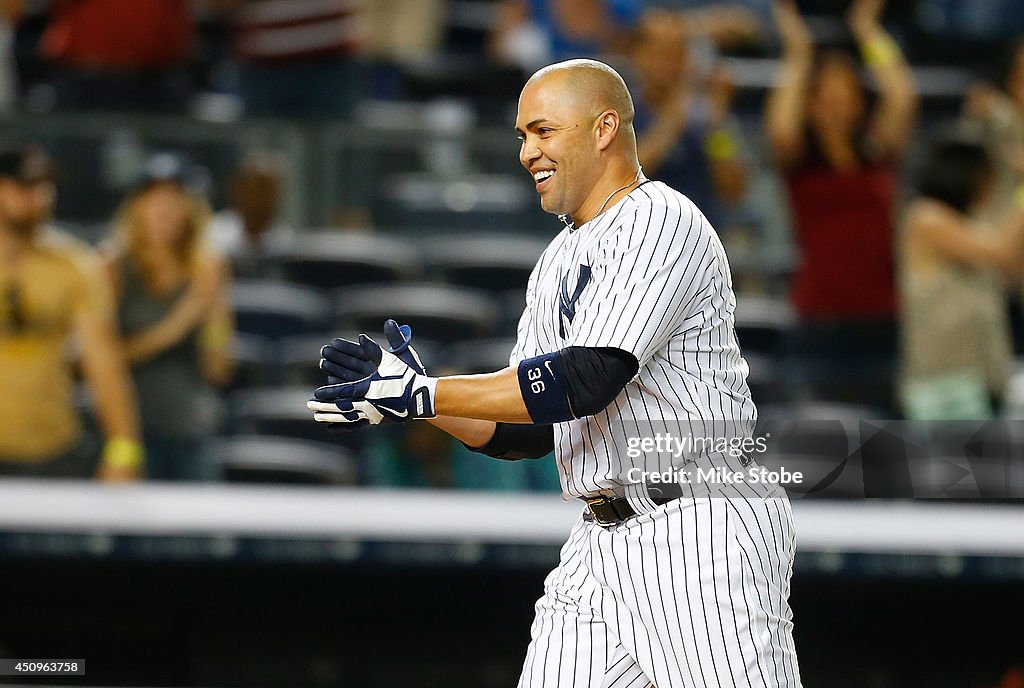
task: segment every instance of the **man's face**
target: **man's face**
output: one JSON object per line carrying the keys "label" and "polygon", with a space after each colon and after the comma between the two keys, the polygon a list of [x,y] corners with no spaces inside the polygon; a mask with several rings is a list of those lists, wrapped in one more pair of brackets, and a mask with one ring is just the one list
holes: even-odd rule
{"label": "man's face", "polygon": [[0,221],[18,234],[27,236],[34,232],[36,228],[51,217],[55,194],[54,182],[46,179],[33,182],[24,182],[11,178],[2,178],[0,182]]}
{"label": "man's face", "polygon": [[644,22],[633,53],[633,65],[639,79],[646,89],[670,91],[686,81],[690,67],[688,51],[684,36],[677,26],[669,22],[649,20]]}
{"label": "man's face", "polygon": [[592,118],[572,98],[563,81],[564,75],[548,75],[526,85],[520,97],[516,126],[517,134],[522,142],[520,150],[520,161],[533,177],[543,210],[558,215],[575,213],[585,202],[598,178],[597,149],[595,131],[596,117]]}
{"label": "man's face", "polygon": [[273,175],[260,172],[250,172],[242,175],[236,180],[233,190],[233,199],[236,207],[244,219],[265,230],[278,214],[281,196],[281,180]]}

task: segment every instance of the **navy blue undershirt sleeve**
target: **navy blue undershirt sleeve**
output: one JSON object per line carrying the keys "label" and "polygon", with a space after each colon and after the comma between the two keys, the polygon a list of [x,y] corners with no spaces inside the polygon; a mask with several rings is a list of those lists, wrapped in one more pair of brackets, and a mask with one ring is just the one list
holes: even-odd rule
{"label": "navy blue undershirt sleeve", "polygon": [[595,348],[587,347],[568,347],[561,350],[563,368],[566,374],[566,385],[569,404],[576,418],[592,415],[604,410],[638,372],[639,363],[633,354],[624,350],[610,347]]}
{"label": "navy blue undershirt sleeve", "polygon": [[502,423],[498,422],[494,434],[487,444],[479,448],[475,448],[467,446],[470,450],[503,460],[515,460],[540,458],[550,453],[554,449],[553,430],[552,425],[533,425]]}
{"label": "navy blue undershirt sleeve", "polygon": [[[568,410],[565,417],[553,422],[592,415],[604,410],[638,372],[639,364],[634,355],[629,352],[615,348],[569,347],[557,352],[557,369],[562,380],[561,390],[566,403],[556,405]],[[466,447],[474,451],[505,460],[542,457],[554,450],[553,429],[551,423],[535,424],[519,424],[497,423],[495,433],[487,444],[480,448]],[[527,406],[533,416],[537,407]]]}

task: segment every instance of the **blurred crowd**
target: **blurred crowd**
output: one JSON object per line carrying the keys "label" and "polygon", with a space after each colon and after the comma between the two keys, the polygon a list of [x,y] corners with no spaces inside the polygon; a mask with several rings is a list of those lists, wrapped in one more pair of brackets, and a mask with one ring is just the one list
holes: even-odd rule
{"label": "blurred crowd", "polygon": [[[998,0],[971,3],[973,23],[965,23],[957,2],[860,0],[705,2],[697,0],[127,0],[1,0],[0,10],[0,107],[9,113],[126,112],[198,117],[216,103],[222,119],[282,118],[294,122],[350,122],[366,101],[424,101],[424,89],[457,94],[450,81],[463,79],[478,95],[501,83],[502,117],[510,111],[525,75],[548,62],[579,56],[603,58],[622,70],[634,94],[640,159],[647,177],[663,180],[692,198],[727,241],[740,294],[737,325],[757,403],[842,403],[886,417],[920,420],[983,419],[1020,411],[1013,394],[1024,279],[1024,17],[1000,12]],[[270,148],[252,148],[238,159],[215,209],[209,172],[182,150],[150,151],[136,167],[98,241],[86,241],[63,228],[54,202],[64,184],[60,163],[34,142],[7,137],[0,159],[0,475],[182,480],[256,479],[498,489],[558,489],[551,461],[494,468],[424,423],[388,433],[332,438],[309,421],[293,391],[318,381],[316,337],[336,323],[378,317],[341,298],[328,309],[330,288],[389,280],[400,287],[408,275],[436,283],[421,316],[449,317],[423,329],[426,350],[452,351],[445,334],[477,328],[484,343],[460,359],[439,353],[440,369],[497,369],[502,355],[480,353],[509,337],[530,262],[468,265],[460,273],[395,267],[405,239],[365,207],[347,207],[334,230],[311,232],[284,220],[290,161]],[[930,108],[909,44],[933,62],[943,40],[952,59],[978,61],[954,108]],[[778,294],[747,275],[746,264],[768,263],[769,244],[749,227],[762,227],[766,209],[788,215],[795,255]],[[282,315],[305,292],[304,316],[313,326],[293,331]],[[457,301],[461,287],[494,292],[484,300]],[[415,307],[383,293],[377,306]],[[230,440],[250,442],[234,459]],[[428,260],[422,245],[408,261]],[[323,451],[331,441],[344,455]]]}

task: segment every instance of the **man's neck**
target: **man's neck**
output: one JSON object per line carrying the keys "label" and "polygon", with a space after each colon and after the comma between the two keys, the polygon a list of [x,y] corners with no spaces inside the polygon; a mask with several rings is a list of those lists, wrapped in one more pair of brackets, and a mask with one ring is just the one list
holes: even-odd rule
{"label": "man's neck", "polygon": [[10,265],[16,262],[28,249],[31,245],[32,241],[32,235],[27,236],[12,229],[4,223],[0,223],[0,260],[5,264]]}
{"label": "man's neck", "polygon": [[572,214],[573,225],[578,227],[589,222],[622,199],[644,179],[636,162],[609,166],[580,209]]}

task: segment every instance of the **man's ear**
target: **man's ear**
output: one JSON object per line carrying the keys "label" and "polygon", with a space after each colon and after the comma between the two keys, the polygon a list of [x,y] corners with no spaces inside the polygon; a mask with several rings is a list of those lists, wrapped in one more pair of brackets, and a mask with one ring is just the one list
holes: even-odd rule
{"label": "man's ear", "polygon": [[605,150],[615,139],[619,131],[620,125],[620,119],[618,113],[614,110],[607,110],[601,114],[597,121],[595,131],[597,139],[597,146],[599,151]]}

